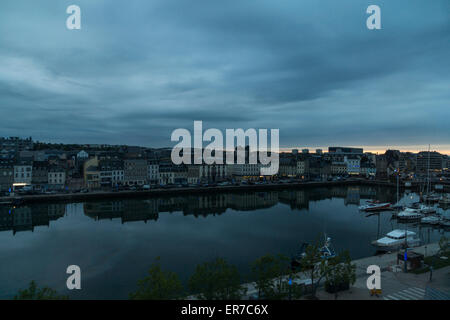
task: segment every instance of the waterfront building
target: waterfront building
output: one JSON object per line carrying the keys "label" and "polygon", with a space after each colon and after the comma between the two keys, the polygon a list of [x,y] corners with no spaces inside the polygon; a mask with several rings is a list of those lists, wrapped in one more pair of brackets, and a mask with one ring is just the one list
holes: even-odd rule
{"label": "waterfront building", "polygon": [[296,174],[298,177],[307,178],[309,173],[309,164],[308,157],[302,154],[298,155],[295,159],[296,169]]}
{"label": "waterfront building", "polygon": [[28,185],[31,185],[32,181],[32,161],[26,160],[19,160],[14,166],[14,183],[24,183]]}
{"label": "waterfront building", "polygon": [[376,154],[370,152],[366,152],[363,154],[363,158],[365,158],[371,163],[375,165],[376,163]]}
{"label": "waterfront building", "polygon": [[229,176],[229,171],[228,173],[229,166],[225,164],[214,164],[208,165],[204,163],[200,165],[199,166],[199,177],[200,181],[211,182],[215,182],[222,181],[226,180]]}
{"label": "waterfront building", "polygon": [[93,158],[86,160],[83,164],[83,171],[84,185],[89,189],[95,189],[100,187],[100,179],[99,162],[97,157],[93,157]]}
{"label": "waterfront building", "polygon": [[347,155],[345,156],[344,157],[344,163],[346,163],[347,167],[347,173],[350,175],[359,175],[360,173],[360,157],[356,155]]}
{"label": "waterfront building", "polygon": [[38,191],[41,190],[43,191],[47,189],[48,185],[48,180],[49,166],[47,161],[34,161],[33,163],[32,176],[32,181],[33,189]]}
{"label": "waterfront building", "polygon": [[173,180],[175,184],[186,184],[187,182],[187,172],[188,174],[187,167],[184,165],[173,165],[172,168],[173,176]]}
{"label": "waterfront building", "polygon": [[240,164],[234,163],[236,164],[229,165],[228,169],[232,174],[233,178],[234,178],[239,181],[244,180],[254,180],[259,179],[260,175],[260,171],[261,165],[260,163],[252,164],[248,163]]}
{"label": "waterfront building", "polygon": [[309,177],[313,179],[318,179],[322,180],[327,179],[327,177],[331,175],[331,162],[318,155],[313,155],[309,157]]}
{"label": "waterfront building", "polygon": [[14,161],[9,159],[8,160],[2,159],[0,159],[0,191],[5,192],[5,191],[9,191],[14,181]]}
{"label": "waterfront building", "polygon": [[104,187],[109,187],[123,184],[124,178],[124,168],[123,161],[119,160],[100,160],[99,165],[100,185]]}
{"label": "waterfront building", "polygon": [[65,185],[66,179],[66,174],[65,169],[59,166],[50,166],[48,170],[48,189],[53,190],[63,189]]}
{"label": "waterfront building", "polygon": [[444,158],[443,158],[442,154],[439,153],[435,151],[430,152],[426,151],[422,151],[417,154],[417,162],[416,166],[417,172],[427,172],[427,170],[428,166],[431,170],[442,170],[443,166],[443,162]]}
{"label": "waterfront building", "polygon": [[72,176],[66,175],[66,185],[68,190],[79,190],[83,188],[85,184],[84,181],[83,177],[81,175],[77,174],[78,175],[70,175]]}
{"label": "waterfront building", "polygon": [[308,172],[308,167],[309,169],[308,162],[305,158],[304,160],[297,160],[296,163],[296,172],[297,176],[299,176],[303,177],[307,176]]}
{"label": "waterfront building", "polygon": [[381,155],[377,155],[376,160],[376,167],[377,177],[380,178],[387,178],[387,173],[388,163],[387,158],[385,154]]}
{"label": "waterfront building", "polygon": [[154,160],[148,160],[147,165],[148,172],[147,175],[148,182],[152,184],[157,184],[159,181],[159,163],[157,160],[153,159]]}
{"label": "waterfront building", "polygon": [[288,157],[282,157],[284,158],[280,158],[279,169],[279,176],[284,177],[293,177],[297,176],[297,162],[294,158]]}
{"label": "waterfront building", "polygon": [[343,162],[332,162],[331,165],[331,174],[337,176],[342,176],[348,174],[347,169],[347,163]]}
{"label": "waterfront building", "polygon": [[450,157],[448,155],[444,155],[443,158],[443,170],[450,170]]}
{"label": "waterfront building", "polygon": [[147,165],[147,160],[143,159],[125,159],[124,162],[124,183],[128,185],[144,185],[147,181],[148,170]]}
{"label": "waterfront building", "polygon": [[190,184],[196,184],[200,183],[200,166],[198,165],[194,165],[190,164],[192,165],[187,165],[187,183]]}
{"label": "waterfront building", "polygon": [[369,177],[375,177],[376,175],[376,165],[368,161],[364,161],[366,162],[361,162],[360,173],[362,176]]}
{"label": "waterfront building", "polygon": [[174,184],[175,177],[175,173],[172,169],[173,164],[168,162],[167,163],[165,162],[166,163],[161,163],[159,167],[159,179],[158,183],[161,185]]}
{"label": "waterfront building", "polygon": [[160,164],[159,169],[159,185],[176,184],[184,184],[188,182],[188,168],[183,165],[175,165],[170,162],[165,162]]}
{"label": "waterfront building", "polygon": [[404,172],[408,173],[410,172],[414,172],[416,168],[417,155],[410,152],[403,152],[399,154],[398,167],[400,171],[400,172]]}

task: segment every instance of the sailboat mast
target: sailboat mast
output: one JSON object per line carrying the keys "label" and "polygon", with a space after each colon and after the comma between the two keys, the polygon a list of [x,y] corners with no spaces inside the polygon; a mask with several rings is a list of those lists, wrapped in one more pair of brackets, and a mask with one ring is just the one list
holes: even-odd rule
{"label": "sailboat mast", "polygon": [[397,170],[397,206],[399,203],[399,167]]}
{"label": "sailboat mast", "polygon": [[430,187],[430,146],[429,144],[428,152],[428,156],[427,173],[427,198],[429,197]]}

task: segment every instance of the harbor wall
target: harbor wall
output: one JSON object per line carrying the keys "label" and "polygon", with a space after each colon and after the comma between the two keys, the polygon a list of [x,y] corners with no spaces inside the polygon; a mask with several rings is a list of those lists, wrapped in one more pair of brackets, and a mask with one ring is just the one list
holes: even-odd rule
{"label": "harbor wall", "polygon": [[272,184],[229,186],[201,187],[186,187],[165,189],[161,188],[157,188],[148,190],[128,191],[97,191],[86,193],[73,193],[51,194],[30,195],[7,197],[0,197],[0,203],[6,204],[14,201],[22,204],[26,204],[44,202],[80,202],[93,200],[125,198],[145,198],[161,196],[174,196],[198,194],[207,194],[227,192],[250,192],[293,189],[305,188],[360,185],[390,187],[395,187],[395,184],[383,181],[355,180],[348,180],[346,181],[303,182],[294,183]]}

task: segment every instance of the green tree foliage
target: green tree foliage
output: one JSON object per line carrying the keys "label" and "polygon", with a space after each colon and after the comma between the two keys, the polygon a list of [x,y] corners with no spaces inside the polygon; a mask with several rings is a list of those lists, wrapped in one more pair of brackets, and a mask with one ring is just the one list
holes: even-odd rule
{"label": "green tree foliage", "polygon": [[223,258],[218,258],[212,261],[204,263],[197,266],[195,272],[189,279],[189,290],[196,295],[198,299],[217,300],[222,300],[241,299],[246,292],[246,289],[241,284],[241,278],[236,267],[228,264]]}
{"label": "green tree foliage", "polygon": [[15,297],[14,295],[14,300],[65,300],[69,299],[68,296],[60,295],[54,290],[48,287],[37,288],[35,281],[31,281],[28,288],[23,290],[19,290],[19,292]]}
{"label": "green tree foliage", "polygon": [[350,285],[354,284],[356,280],[356,265],[351,263],[350,255],[348,251],[344,251],[335,257],[327,260],[326,263],[322,264],[322,268],[321,272],[325,275],[325,286],[333,289],[335,294],[335,298],[337,298],[337,294],[340,288],[345,288]]}
{"label": "green tree foliage", "polygon": [[130,299],[143,300],[160,300],[177,299],[183,296],[183,287],[177,274],[169,271],[162,270],[157,257],[157,261],[150,267],[148,276],[138,281],[138,290],[135,292],[129,295]]}
{"label": "green tree foliage", "polygon": [[305,253],[300,261],[302,273],[306,274],[311,280],[311,296],[315,298],[317,289],[324,278],[325,278],[327,286],[334,286],[338,287],[344,284],[353,284],[356,280],[356,266],[351,263],[351,259],[347,250],[333,257],[327,259],[323,258],[320,250],[324,244],[318,241],[314,244],[310,245],[306,248]]}
{"label": "green tree foliage", "polygon": [[443,253],[447,252],[449,249],[449,238],[442,236],[439,242],[440,252]]}
{"label": "green tree foliage", "polygon": [[312,297],[315,297],[316,289],[319,284],[322,277],[322,273],[323,267],[322,265],[324,261],[321,256],[322,256],[320,249],[322,245],[318,240],[314,244],[310,244],[305,248],[305,252],[300,260],[300,268],[301,272],[305,274],[311,281],[311,289]]}
{"label": "green tree foliage", "polygon": [[289,278],[294,281],[294,278],[289,267],[289,259],[283,255],[266,255],[260,258],[259,258],[253,262],[252,267],[253,278],[256,279],[256,286],[258,290],[258,297],[265,299],[285,299],[295,292],[296,296],[298,292],[298,286],[292,282],[292,286],[288,285]]}

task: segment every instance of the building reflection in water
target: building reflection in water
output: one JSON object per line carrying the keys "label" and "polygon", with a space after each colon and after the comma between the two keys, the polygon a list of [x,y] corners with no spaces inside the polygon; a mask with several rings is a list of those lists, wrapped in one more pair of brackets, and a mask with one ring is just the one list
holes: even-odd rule
{"label": "building reflection in water", "polygon": [[53,203],[51,204],[38,204],[31,206],[12,207],[0,206],[0,231],[8,231],[10,230],[15,234],[20,231],[34,231],[35,226],[50,226],[50,221],[56,220],[64,216],[66,204]]}
{"label": "building reflection in water", "polygon": [[371,187],[364,187],[353,186],[346,188],[340,187],[308,189],[297,189],[277,191],[233,193],[222,193],[198,195],[188,195],[177,197],[163,197],[144,200],[121,200],[84,203],[84,211],[86,215],[96,220],[109,219],[121,219],[122,223],[133,221],[140,221],[157,220],[160,212],[181,212],[185,215],[201,216],[218,215],[224,214],[228,208],[237,211],[250,211],[272,207],[279,203],[287,204],[293,209],[299,210],[308,209],[311,201],[319,201],[327,199],[340,198],[344,199],[345,205],[359,205],[362,199],[377,199],[383,201],[393,201],[394,192]]}
{"label": "building reflection in water", "polygon": [[64,216],[67,212],[76,211],[73,206],[82,205],[85,215],[95,220],[114,219],[121,219],[122,223],[137,221],[157,221],[160,213],[167,212],[181,212],[185,215],[201,216],[218,215],[224,214],[228,208],[237,211],[250,211],[272,207],[279,203],[287,204],[294,210],[309,210],[310,203],[327,199],[342,198],[345,205],[359,205],[362,199],[377,199],[383,201],[393,201],[395,196],[395,190],[358,186],[345,187],[318,188],[312,189],[296,189],[276,191],[268,191],[229,193],[221,193],[198,195],[187,195],[176,197],[168,197],[152,198],[144,200],[136,199],[105,201],[94,201],[81,204],[36,204],[15,208],[0,206],[0,231],[12,230],[14,234],[19,231],[33,231],[35,226],[49,226],[51,221]]}

